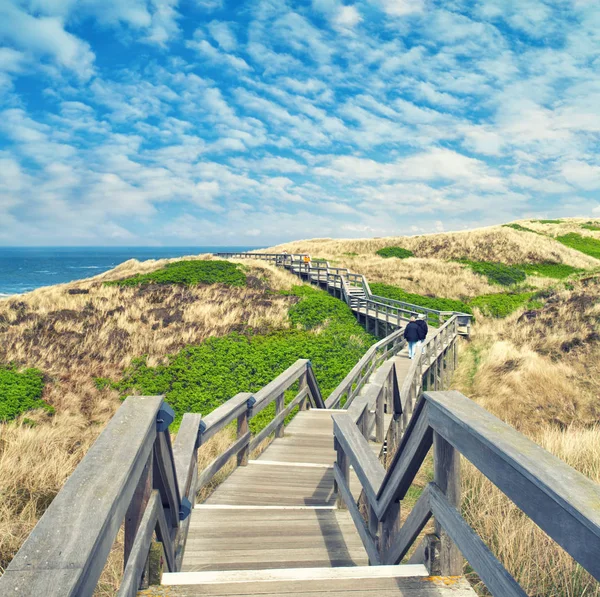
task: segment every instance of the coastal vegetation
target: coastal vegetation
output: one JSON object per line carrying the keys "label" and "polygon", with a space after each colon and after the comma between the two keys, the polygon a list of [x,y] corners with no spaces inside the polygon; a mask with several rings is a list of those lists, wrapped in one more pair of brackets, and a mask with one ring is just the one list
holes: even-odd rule
{"label": "coastal vegetation", "polygon": [[569,247],[598,259],[600,259],[600,239],[595,238],[574,233],[570,233],[565,235],[555,237],[559,242]]}
{"label": "coastal vegetation", "polygon": [[53,408],[41,399],[44,384],[43,375],[38,369],[26,369],[19,372],[16,367],[0,365],[0,424],[9,421],[30,410],[37,409],[43,409],[50,413],[54,412]]}
{"label": "coastal vegetation", "polygon": [[387,258],[395,258],[404,259],[415,256],[413,252],[408,250],[401,247],[393,246],[382,248],[376,251],[376,254],[382,257]]}

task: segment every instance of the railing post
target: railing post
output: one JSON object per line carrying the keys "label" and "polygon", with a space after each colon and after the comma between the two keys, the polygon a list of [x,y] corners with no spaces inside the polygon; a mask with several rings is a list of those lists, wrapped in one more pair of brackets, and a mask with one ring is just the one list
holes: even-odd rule
{"label": "railing post", "polygon": [[[434,433],[434,480],[438,487],[445,495],[450,504],[460,511],[461,504],[460,487],[460,454],[453,446],[437,433]],[[463,574],[463,556],[436,520],[435,525],[435,533],[440,539],[440,568],[442,576],[458,576]]]}
{"label": "railing post", "polygon": [[[249,412],[247,408],[237,419],[237,437],[238,439],[245,435],[249,430]],[[249,443],[237,453],[237,466],[247,466],[249,458]]]}
{"label": "railing post", "polygon": [[377,396],[376,405],[376,420],[375,418],[376,426],[376,443],[383,443],[385,430],[384,427],[384,403],[386,395],[385,385]]}
{"label": "railing post", "polygon": [[[334,445],[337,455],[337,464],[341,472],[343,478],[347,486],[349,487],[350,464],[348,459],[342,447],[336,438],[334,441]],[[338,509],[348,509],[343,499],[342,495],[337,486],[337,482],[335,485],[334,490],[337,495],[336,503]]]}
{"label": "railing post", "polygon": [[126,513],[124,528],[124,567],[126,566],[135,538],[138,528],[143,516],[153,488],[153,452],[152,450],[145,466]]}
{"label": "railing post", "polygon": [[379,552],[382,559],[385,559],[385,555],[391,546],[396,535],[402,525],[401,521],[400,502],[394,502],[389,507],[379,525]]}
{"label": "railing post", "polygon": [[[284,409],[284,392],[275,399],[276,410],[275,408],[275,416],[279,415]],[[275,431],[275,438],[282,438],[284,435],[284,427],[285,423],[283,420],[277,427]]]}
{"label": "railing post", "polygon": [[[299,393],[307,386],[307,378],[308,372],[306,371],[299,377]],[[299,405],[299,410],[302,411],[308,410],[308,396],[305,396],[301,401]]]}

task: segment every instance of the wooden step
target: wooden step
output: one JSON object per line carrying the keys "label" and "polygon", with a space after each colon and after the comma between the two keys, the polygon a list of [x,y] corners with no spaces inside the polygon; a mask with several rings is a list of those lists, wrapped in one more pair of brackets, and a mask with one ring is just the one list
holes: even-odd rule
{"label": "wooden step", "polygon": [[[353,568],[359,575],[337,578],[318,576],[314,578],[310,576],[310,569],[303,571],[308,575],[291,580],[258,580],[254,581],[242,580],[179,585],[173,584],[154,587],[139,594],[151,597],[212,597],[223,596],[238,597],[260,595],[264,597],[274,597],[284,595],[291,595],[298,597],[475,597],[475,593],[466,580],[462,577],[433,577],[418,575],[406,576],[397,570],[403,566],[365,567],[363,569]],[[379,568],[391,568],[390,573],[381,576],[377,573]],[[178,575],[166,575],[168,582],[178,582],[173,577]],[[282,571],[284,576],[289,575],[289,571]]]}
{"label": "wooden step", "polygon": [[264,507],[259,509],[245,508],[200,507],[191,514],[190,529],[183,561],[183,571],[257,570],[279,568],[300,568],[358,566],[368,564],[366,553],[348,511],[303,508],[273,509]]}

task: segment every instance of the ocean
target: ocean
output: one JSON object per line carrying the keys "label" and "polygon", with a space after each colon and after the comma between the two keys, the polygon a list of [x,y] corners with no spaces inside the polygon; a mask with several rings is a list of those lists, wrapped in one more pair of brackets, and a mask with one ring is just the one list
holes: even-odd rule
{"label": "ocean", "polygon": [[63,283],[100,274],[129,259],[143,260],[180,257],[180,256],[219,252],[248,251],[259,247],[0,247],[0,297],[24,293],[40,287]]}

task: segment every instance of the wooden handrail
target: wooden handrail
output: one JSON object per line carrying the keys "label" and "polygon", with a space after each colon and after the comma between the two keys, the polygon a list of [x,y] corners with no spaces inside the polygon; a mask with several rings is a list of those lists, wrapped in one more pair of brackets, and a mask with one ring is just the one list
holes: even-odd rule
{"label": "wooden handrail", "polygon": [[[399,564],[431,516],[435,517],[439,547],[428,552],[442,554],[436,562],[426,560],[432,574],[453,575],[462,573],[462,553],[493,595],[500,597],[522,597],[526,594],[460,514],[460,453],[487,477],[545,532],[560,545],[595,578],[600,579],[600,486],[542,448],[458,392],[433,392],[425,391],[387,473],[371,452],[367,441],[346,414],[333,414],[335,443],[339,462],[352,466],[363,488],[369,509],[379,520],[382,528],[391,528],[388,516],[397,517],[398,509],[393,505],[403,498],[433,444],[435,481],[427,486],[405,522],[396,532],[388,546],[384,548],[380,537],[377,559],[385,564]],[[348,479],[339,467],[336,477],[341,499],[354,500],[344,489]],[[366,548],[372,550],[375,542],[372,533],[364,538]],[[360,535],[364,524],[364,520],[356,524]]]}

